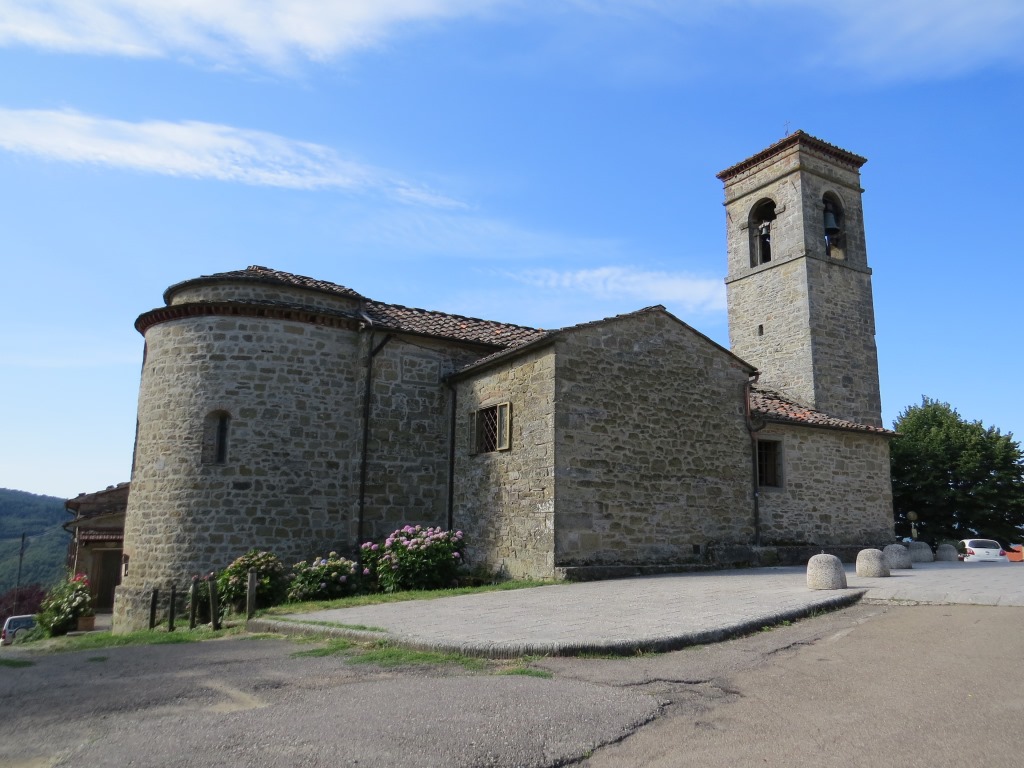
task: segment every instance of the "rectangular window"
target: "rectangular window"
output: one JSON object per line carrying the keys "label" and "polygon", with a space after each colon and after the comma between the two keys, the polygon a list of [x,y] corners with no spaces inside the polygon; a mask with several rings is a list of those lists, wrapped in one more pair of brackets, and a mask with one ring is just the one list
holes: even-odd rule
{"label": "rectangular window", "polygon": [[478,410],[473,415],[473,432],[472,437],[474,453],[484,453],[510,450],[511,404],[506,402]]}
{"label": "rectangular window", "polygon": [[758,440],[757,447],[758,484],[761,487],[782,487],[782,473],[781,462],[782,454],[780,441]]}

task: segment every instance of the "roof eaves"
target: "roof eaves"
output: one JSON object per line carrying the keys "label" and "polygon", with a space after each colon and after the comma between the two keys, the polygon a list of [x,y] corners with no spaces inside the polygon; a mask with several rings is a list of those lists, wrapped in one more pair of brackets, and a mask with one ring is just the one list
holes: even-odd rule
{"label": "roof eaves", "polygon": [[495,352],[447,375],[443,380],[447,383],[457,381],[488,368],[514,358],[522,354],[542,347],[554,342],[562,332],[561,330],[547,331],[541,336]]}
{"label": "roof eaves", "polygon": [[804,145],[851,165],[855,168],[859,168],[866,163],[867,159],[810,135],[801,130],[798,130],[763,150],[748,158],[716,174],[716,178],[725,181],[738,173],[763,161],[784,150],[796,145]]}

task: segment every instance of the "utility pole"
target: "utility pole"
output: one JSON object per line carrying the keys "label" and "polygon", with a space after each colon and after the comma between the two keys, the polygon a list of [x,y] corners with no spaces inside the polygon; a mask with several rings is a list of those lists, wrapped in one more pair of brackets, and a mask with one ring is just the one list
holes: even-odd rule
{"label": "utility pole", "polygon": [[20,584],[22,569],[23,557],[26,546],[26,535],[23,531],[21,539],[21,543],[19,551],[19,560],[16,585],[14,607],[14,615],[18,615],[19,610],[20,592]]}

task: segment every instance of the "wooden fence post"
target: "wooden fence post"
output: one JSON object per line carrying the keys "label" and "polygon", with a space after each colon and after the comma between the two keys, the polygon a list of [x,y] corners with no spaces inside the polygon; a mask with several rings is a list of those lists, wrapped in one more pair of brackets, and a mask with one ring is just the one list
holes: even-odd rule
{"label": "wooden fence post", "polygon": [[214,631],[218,631],[221,627],[219,611],[219,599],[216,579],[212,577],[208,579],[210,598],[210,603],[212,627]]}
{"label": "wooden fence post", "polygon": [[189,629],[194,630],[196,626],[198,606],[198,576],[193,575],[190,587],[189,607],[190,607],[189,617]]}
{"label": "wooden fence post", "polygon": [[159,589],[154,588],[152,592],[149,615],[149,630],[154,630],[156,623],[156,616],[159,593]]}
{"label": "wooden fence post", "polygon": [[246,606],[247,619],[251,619],[255,613],[256,603],[257,577],[257,570],[251,567],[248,571],[247,596]]}
{"label": "wooden fence post", "polygon": [[176,600],[176,586],[173,582],[170,587],[170,599],[168,619],[168,632],[174,632],[175,628],[175,616],[176,608],[175,604]]}

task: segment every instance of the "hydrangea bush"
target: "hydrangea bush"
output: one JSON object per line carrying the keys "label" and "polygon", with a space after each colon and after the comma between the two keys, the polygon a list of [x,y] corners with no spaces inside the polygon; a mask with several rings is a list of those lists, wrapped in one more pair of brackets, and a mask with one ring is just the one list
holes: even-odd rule
{"label": "hydrangea bush", "polygon": [[295,564],[292,570],[291,579],[287,595],[289,601],[294,602],[310,600],[322,600],[338,598],[354,593],[359,585],[357,566],[355,562],[340,556],[332,550],[326,558],[314,558],[309,561],[301,561]]}
{"label": "hydrangea bush", "polygon": [[51,636],[63,635],[75,628],[78,617],[93,615],[89,582],[86,574],[69,575],[67,579],[53,587],[44,599],[36,618],[38,624]]}
{"label": "hydrangea bush", "polygon": [[217,575],[218,596],[222,605],[229,606],[238,613],[244,610],[248,586],[248,571],[255,567],[257,574],[256,600],[259,607],[266,607],[282,603],[286,599],[288,588],[288,579],[285,567],[278,557],[269,552],[254,549],[237,559]]}
{"label": "hydrangea bush", "polygon": [[391,534],[382,544],[367,542],[361,546],[364,576],[376,578],[379,588],[386,593],[405,590],[446,588],[453,585],[463,558],[463,531],[447,531],[440,528],[407,525]]}

